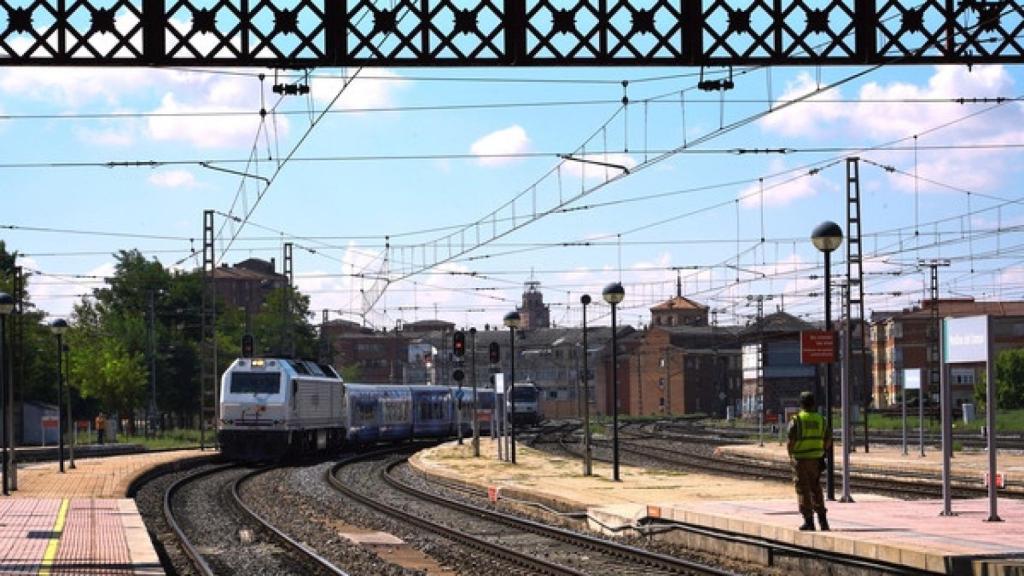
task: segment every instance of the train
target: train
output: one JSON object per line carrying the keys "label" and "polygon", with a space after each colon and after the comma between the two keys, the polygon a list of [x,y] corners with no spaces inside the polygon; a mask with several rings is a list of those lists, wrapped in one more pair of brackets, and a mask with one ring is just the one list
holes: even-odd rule
{"label": "train", "polygon": [[[274,459],[292,455],[389,442],[402,442],[415,439],[437,439],[455,436],[460,422],[463,436],[472,434],[472,419],[475,410],[483,435],[489,432],[495,395],[492,389],[478,389],[478,406],[474,406],[472,389],[435,385],[347,384],[331,366],[309,360],[282,358],[237,358],[222,375],[219,402],[218,440],[223,454],[230,459],[247,460]],[[538,423],[536,386],[524,384],[525,393],[517,393],[516,412],[525,416],[513,418],[516,423]]]}

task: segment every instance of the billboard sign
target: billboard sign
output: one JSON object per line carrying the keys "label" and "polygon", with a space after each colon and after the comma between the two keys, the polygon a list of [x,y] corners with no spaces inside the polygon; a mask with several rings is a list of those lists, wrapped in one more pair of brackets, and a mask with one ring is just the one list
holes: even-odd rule
{"label": "billboard sign", "polygon": [[831,331],[800,331],[800,345],[801,363],[806,364],[813,364],[830,363],[835,361],[835,332]]}
{"label": "billboard sign", "polygon": [[903,390],[921,390],[921,369],[915,368],[902,370],[903,378]]}
{"label": "billboard sign", "polygon": [[988,358],[988,316],[974,316],[959,318],[944,318],[943,323],[943,338],[944,362],[948,364],[959,363],[986,362]]}

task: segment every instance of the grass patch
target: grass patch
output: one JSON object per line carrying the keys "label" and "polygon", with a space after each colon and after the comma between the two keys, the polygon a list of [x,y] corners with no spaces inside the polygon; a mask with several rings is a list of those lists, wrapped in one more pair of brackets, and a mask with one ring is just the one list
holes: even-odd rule
{"label": "grass patch", "polygon": [[[996,410],[996,432],[1017,432],[1024,431],[1024,409],[1017,409],[1013,410]],[[875,430],[897,431],[902,429],[902,420],[900,416],[894,416],[871,413],[869,417],[869,428]],[[985,412],[979,412],[975,420],[965,424],[962,419],[954,421],[954,430],[980,433],[980,428],[985,425]],[[916,408],[908,407],[907,414],[907,424],[908,430],[918,430],[919,421]],[[924,420],[924,425],[927,432],[940,433],[940,419],[926,416]]]}
{"label": "grass patch", "polygon": [[[117,444],[134,444],[141,445],[147,450],[159,450],[189,448],[197,448],[200,444],[200,431],[192,429],[174,429],[164,431],[147,438],[143,435],[137,435],[119,434],[114,442],[107,442]],[[206,431],[206,442],[208,446],[212,445],[215,439],[215,431]],[[90,443],[95,440],[94,436],[89,439]],[[79,444],[83,440],[80,435]]]}

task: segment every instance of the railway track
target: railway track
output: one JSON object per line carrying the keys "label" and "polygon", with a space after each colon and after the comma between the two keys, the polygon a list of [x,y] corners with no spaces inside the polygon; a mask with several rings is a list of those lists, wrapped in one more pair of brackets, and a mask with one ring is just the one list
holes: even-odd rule
{"label": "railway track", "polygon": [[348,575],[306,546],[296,541],[265,521],[242,501],[239,494],[239,486],[265,470],[247,470],[231,463],[210,468],[184,477],[171,484],[164,494],[164,516],[197,573],[206,576],[218,574],[243,574],[247,573],[346,576]]}
{"label": "railway track", "polygon": [[[675,435],[684,438],[712,438],[726,443],[735,442],[747,442],[758,434],[758,427],[742,426],[726,428],[707,427],[699,424],[686,422],[657,422],[649,426],[652,431]],[[902,444],[902,431],[872,430],[869,436],[870,444],[898,445]],[[1024,434],[1018,433],[996,434],[998,449],[1003,450],[1024,450]],[[960,433],[953,436],[953,442],[967,448],[987,449],[986,438],[978,433]],[[919,443],[920,435],[916,429],[908,429],[907,442],[909,449],[915,449]],[[939,446],[941,442],[941,435],[927,432],[924,436],[925,445],[931,447]],[[852,437],[857,445],[863,445],[863,431],[859,429],[853,431]],[[772,425],[766,425],[764,430],[770,430]]]}
{"label": "railway track", "polygon": [[[776,463],[710,455],[703,444],[700,449],[681,448],[690,444],[678,444],[679,436],[655,438],[649,433],[624,432],[620,429],[620,453],[629,455],[632,461],[652,463],[658,466],[744,478],[770,479],[788,483],[792,481],[792,473],[788,465]],[[941,481],[930,474],[908,472],[871,473],[858,471],[851,473],[851,487],[859,490],[906,498],[920,499],[941,497]],[[953,497],[983,497],[987,495],[987,489],[977,484],[977,479],[962,477],[953,477],[951,484]],[[568,433],[559,435],[557,442],[562,450],[577,457],[582,457],[582,452],[578,447],[578,439]],[[594,438],[592,446],[602,449],[594,453],[594,457],[603,461],[610,461],[611,441]],[[1003,496],[1024,497],[1024,490],[1013,487],[1000,491]],[[656,441],[673,441],[677,443],[674,447],[658,446]]]}
{"label": "railway track", "polygon": [[[338,463],[328,474],[329,483],[344,495],[369,507],[430,532],[438,534],[485,554],[496,556],[511,566],[511,571],[527,574],[572,575],[591,574],[709,574],[724,575],[733,573],[719,567],[664,555],[535,522],[423,491],[396,479],[392,471],[405,462],[405,458],[378,451],[355,461]],[[345,467],[357,466],[355,472],[342,472]]]}

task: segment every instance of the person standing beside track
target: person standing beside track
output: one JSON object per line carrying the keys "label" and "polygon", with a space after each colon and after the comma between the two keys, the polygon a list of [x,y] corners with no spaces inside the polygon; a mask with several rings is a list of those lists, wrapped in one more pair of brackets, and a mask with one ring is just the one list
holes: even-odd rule
{"label": "person standing beside track", "polygon": [[101,445],[104,444],[105,439],[106,423],[106,418],[104,413],[100,412],[95,419],[95,427],[97,434],[97,443]]}
{"label": "person standing beside track", "polygon": [[820,478],[823,469],[824,455],[832,443],[831,430],[826,429],[825,418],[816,411],[814,394],[804,391],[800,396],[801,411],[789,420],[787,449],[794,469],[794,481],[798,498],[799,510],[804,519],[804,524],[798,528],[803,531],[814,531],[813,513],[817,514],[820,528],[823,532],[829,530]]}

